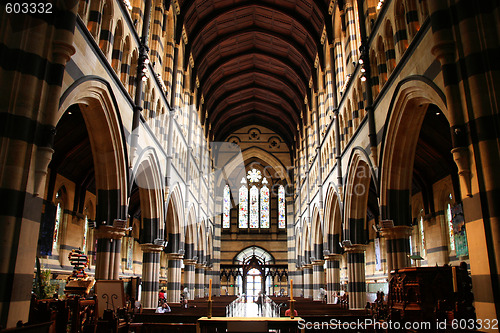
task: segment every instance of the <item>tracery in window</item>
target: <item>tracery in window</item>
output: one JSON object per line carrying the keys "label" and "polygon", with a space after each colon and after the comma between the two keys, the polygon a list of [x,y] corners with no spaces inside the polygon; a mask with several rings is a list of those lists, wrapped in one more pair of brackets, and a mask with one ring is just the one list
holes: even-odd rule
{"label": "tracery in window", "polygon": [[278,227],[280,228],[284,228],[286,227],[285,208],[285,193],[284,186],[280,184],[278,191]]}
{"label": "tracery in window", "polygon": [[270,211],[269,198],[269,188],[265,185],[268,181],[264,178],[263,182],[264,186],[261,188],[260,192],[260,196],[261,208],[260,206],[261,214],[261,218],[260,227],[263,228],[269,228],[270,224],[269,211]]}
{"label": "tracery in window", "polygon": [[253,183],[259,182],[262,177],[260,170],[255,169],[251,169],[253,170],[248,171],[247,177],[250,182]]}
{"label": "tracery in window", "polygon": [[244,177],[241,182],[244,184],[240,187],[239,194],[239,228],[247,228],[248,226],[248,190],[246,186],[246,182]]}
{"label": "tracery in window", "polygon": [[258,228],[259,226],[259,201],[258,203],[259,191],[258,189],[254,184],[250,190],[250,228]]}
{"label": "tracery in window", "polygon": [[224,189],[223,200],[223,228],[230,228],[230,206],[231,208],[230,201],[230,190],[229,185],[225,185]]}

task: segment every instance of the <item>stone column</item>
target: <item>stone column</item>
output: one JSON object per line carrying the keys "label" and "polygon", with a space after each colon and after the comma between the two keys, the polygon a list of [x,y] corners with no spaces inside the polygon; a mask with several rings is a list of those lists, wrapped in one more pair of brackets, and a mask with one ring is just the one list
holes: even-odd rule
{"label": "stone column", "polygon": [[312,281],[313,275],[312,266],[311,264],[307,264],[303,266],[303,280],[304,298],[313,298],[312,289]]}
{"label": "stone column", "polygon": [[297,267],[295,272],[294,273],[293,277],[289,277],[288,284],[287,288],[284,288],[288,291],[288,295],[290,295],[290,279],[293,279],[294,295],[294,297],[300,297],[304,295],[303,278],[303,268],[301,267]]}
{"label": "stone column", "polygon": [[192,259],[184,259],[184,288],[188,288],[189,294],[188,300],[189,299],[190,300],[194,299],[195,293],[195,267],[196,261]]}
{"label": "stone column", "polygon": [[148,243],[146,244],[141,244],[141,248],[143,253],[142,274],[142,284],[141,303],[143,308],[155,309],[158,305],[159,285],[160,259],[160,256],[163,246]]}
{"label": "stone column", "polygon": [[203,298],[204,296],[205,270],[205,265],[198,263],[195,266],[195,298]]}
{"label": "stone column", "polygon": [[312,265],[313,265],[313,299],[315,300],[322,301],[322,299],[320,295],[320,288],[325,288],[325,280],[324,265],[325,261],[323,260],[315,260]]}
{"label": "stone column", "polygon": [[120,271],[121,257],[121,240],[125,235],[127,229],[114,227],[113,226],[101,225],[95,231],[95,236],[97,240],[96,267],[96,280],[118,280]]}
{"label": "stone column", "polygon": [[340,261],[342,258],[342,254],[334,254],[330,255],[326,255],[325,258],[327,266],[326,269],[326,276],[327,298],[327,304],[334,304],[334,294],[337,295],[340,291]]}
{"label": "stone column", "polygon": [[173,253],[167,253],[167,260],[168,264],[167,275],[167,301],[170,303],[180,303],[180,295],[181,291],[180,287],[181,283],[181,263],[183,258],[183,254]]}
{"label": "stone column", "polygon": [[382,237],[386,238],[386,247],[387,259],[388,275],[390,280],[392,270],[403,268],[410,266],[410,260],[408,256],[410,255],[410,251],[409,238],[412,232],[412,228],[408,226],[394,226],[396,227],[384,228],[381,229],[381,233]]}
{"label": "stone column", "polygon": [[366,245],[357,244],[350,246],[345,248],[347,255],[348,283],[349,309],[364,309],[366,305],[366,291],[365,268],[365,257]]}
{"label": "stone column", "polygon": [[[206,292],[207,297],[208,297],[209,287],[209,280],[212,279],[212,296],[215,295],[214,280],[212,276],[212,267],[208,266],[206,266],[205,269],[205,278],[204,289]],[[204,294],[205,296],[205,293]]]}

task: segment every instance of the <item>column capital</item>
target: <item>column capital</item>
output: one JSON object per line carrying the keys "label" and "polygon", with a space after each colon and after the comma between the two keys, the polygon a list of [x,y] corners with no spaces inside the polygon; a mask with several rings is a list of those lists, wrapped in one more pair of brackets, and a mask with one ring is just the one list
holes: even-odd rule
{"label": "column capital", "polygon": [[395,227],[384,228],[380,228],[381,236],[388,239],[392,239],[407,238],[411,235],[412,231],[412,227],[408,226],[393,226]]}
{"label": "column capital", "polygon": [[303,269],[312,269],[312,264],[304,264],[303,267]]}
{"label": "column capital", "polygon": [[324,260],[316,260],[314,261],[313,261],[312,265],[315,266],[323,266],[325,262]]}
{"label": "column capital", "polygon": [[361,244],[354,244],[350,246],[346,246],[345,249],[346,252],[357,253],[362,253],[366,251],[367,247],[367,245]]}
{"label": "column capital", "polygon": [[206,265],[200,263],[196,263],[195,266],[197,269],[205,269],[206,267]]}
{"label": "column capital", "polygon": [[183,254],[175,253],[166,253],[166,256],[167,260],[182,260],[184,256]]}
{"label": "column capital", "polygon": [[196,260],[192,259],[183,259],[184,265],[194,265],[196,264]]}
{"label": "column capital", "polygon": [[127,229],[106,225],[102,225],[95,229],[95,234],[96,238],[115,239],[120,239],[124,237],[126,233]]}
{"label": "column capital", "polygon": [[456,46],[454,42],[452,41],[440,41],[442,42],[438,42],[431,48],[431,52],[441,63],[442,64],[449,64],[455,62],[456,56]]}
{"label": "column capital", "polygon": [[140,244],[142,252],[145,253],[151,253],[160,252],[163,250],[163,246],[149,243],[144,243],[146,244]]}
{"label": "column capital", "polygon": [[328,261],[341,260],[343,256],[342,254],[328,254],[330,255],[325,255],[324,257],[326,261]]}

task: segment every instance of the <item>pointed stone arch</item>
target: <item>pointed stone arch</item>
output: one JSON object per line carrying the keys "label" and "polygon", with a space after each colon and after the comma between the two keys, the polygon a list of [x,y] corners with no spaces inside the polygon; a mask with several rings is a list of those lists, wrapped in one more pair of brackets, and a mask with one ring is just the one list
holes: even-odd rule
{"label": "pointed stone arch", "polygon": [[324,238],[323,233],[323,224],[319,208],[314,205],[312,217],[311,234],[311,252],[313,257],[317,260],[323,258],[324,241],[323,243]]}
{"label": "pointed stone arch", "polygon": [[344,218],[342,239],[351,241],[352,244],[365,244],[368,239],[367,234],[366,220],[370,182],[374,176],[369,158],[362,148],[355,147],[352,152],[351,158],[349,163],[350,167],[346,176],[347,180],[344,189],[345,196],[344,199]]}
{"label": "pointed stone arch", "polygon": [[167,253],[179,253],[179,251],[183,246],[183,237],[184,227],[183,229],[184,221],[183,219],[184,215],[184,207],[182,197],[182,195],[179,184],[175,184],[172,189],[168,196],[167,202],[166,219],[166,225],[165,230],[166,238],[168,242],[166,250]]}
{"label": "pointed stone arch", "polygon": [[341,249],[339,244],[341,239],[342,231],[342,204],[337,190],[333,184],[327,189],[325,204],[325,208],[324,221],[325,229],[324,237],[325,249],[332,253],[340,253]]}
{"label": "pointed stone arch", "polygon": [[141,212],[141,237],[142,243],[153,243],[157,239],[164,239],[165,216],[164,213],[164,178],[156,152],[153,148],[149,148],[142,151],[134,168],[132,174],[133,180],[137,185],[139,189]]}
{"label": "pointed stone arch", "polygon": [[[379,164],[380,168],[380,202],[382,219],[392,219],[395,225],[409,225],[411,221],[411,214],[409,208],[413,169],[416,147],[422,125],[429,105],[434,103],[443,113],[447,119],[451,119],[449,112],[446,107],[444,95],[433,83],[422,77],[412,77],[400,82],[392,98],[384,130]],[[402,209],[403,205],[408,209]]]}
{"label": "pointed stone arch", "polygon": [[64,113],[70,106],[75,104],[79,105],[87,128],[94,160],[95,177],[97,194],[96,219],[98,224],[104,221],[111,222],[115,219],[125,219],[127,202],[128,186],[128,161],[125,137],[121,118],[119,114],[116,100],[108,83],[99,78],[91,77],[84,77],[74,82],[63,94],[60,101],[60,106],[55,118],[60,119]]}

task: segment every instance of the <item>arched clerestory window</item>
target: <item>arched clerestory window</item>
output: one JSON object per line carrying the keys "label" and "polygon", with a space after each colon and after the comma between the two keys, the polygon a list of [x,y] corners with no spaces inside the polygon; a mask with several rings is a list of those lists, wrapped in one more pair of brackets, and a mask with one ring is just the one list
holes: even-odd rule
{"label": "arched clerestory window", "polygon": [[246,185],[246,181],[244,177],[241,182],[242,184],[239,191],[239,228],[248,228],[248,189]]}
{"label": "arched clerestory window", "polygon": [[260,227],[263,228],[269,228],[270,226],[270,210],[269,193],[269,189],[266,185],[267,181],[264,177],[263,184],[264,184],[260,191]]}
{"label": "arched clerestory window", "polygon": [[453,220],[451,208],[452,200],[452,194],[449,194],[449,196],[445,206],[446,222],[447,238],[450,252],[451,251],[455,251],[456,250],[455,243],[455,239],[453,227]]}
{"label": "arched clerestory window", "polygon": [[52,247],[52,251],[58,251],[60,243],[61,237],[61,233],[63,224],[64,212],[63,190],[62,188],[56,193],[55,198],[56,210],[54,227]]}
{"label": "arched clerestory window", "polygon": [[278,228],[286,228],[286,218],[285,199],[285,190],[283,185],[280,185],[278,189]]}

